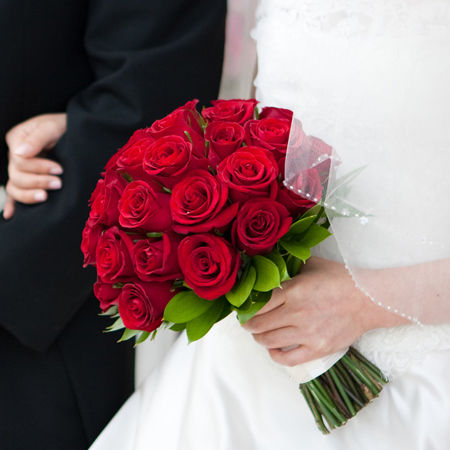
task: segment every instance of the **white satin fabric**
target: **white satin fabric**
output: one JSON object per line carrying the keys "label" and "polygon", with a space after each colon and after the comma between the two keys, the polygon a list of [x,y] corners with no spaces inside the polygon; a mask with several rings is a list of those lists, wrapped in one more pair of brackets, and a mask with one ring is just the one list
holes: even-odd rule
{"label": "white satin fabric", "polygon": [[177,341],[163,362],[123,407],[93,445],[90,450],[150,450],[154,449],[175,450],[353,450],[382,449],[391,450],[447,450],[450,443],[449,419],[450,401],[448,378],[450,351],[430,352],[421,363],[412,367],[400,377],[392,381],[383,391],[380,397],[341,428],[324,437],[316,428],[313,418],[298,390],[297,384],[288,378],[284,370],[269,359],[267,355],[237,323],[234,317],[229,317],[219,324],[201,341],[188,345],[184,335]]}
{"label": "white satin fabric", "polygon": [[[285,369],[272,362],[265,350],[255,343],[250,335],[230,316],[212,329],[201,341],[188,345],[184,335],[180,336],[163,361],[124,406],[92,446],[92,450],[140,450],[161,448],[167,450],[299,450],[373,450],[377,449],[414,450],[445,450],[450,448],[450,325],[434,326],[408,326],[371,331],[358,340],[357,347],[392,378],[377,399],[343,427],[326,436],[320,434],[295,382],[290,379]],[[255,35],[260,65],[257,80],[257,96],[264,104],[299,109],[302,98],[297,95],[301,91],[310,116],[304,124],[308,133],[319,136],[326,132],[326,120],[314,122],[314,118],[323,117],[326,110],[319,101],[323,87],[333,84],[333,71],[326,75],[319,64],[325,64],[328,47],[311,50],[310,61],[306,53],[301,76],[292,67],[292,50],[288,34],[294,37],[307,25],[315,33],[323,32],[324,14],[338,8],[355,8],[354,18],[374,3],[385,6],[389,21],[376,21],[380,33],[402,29],[408,4],[424,3],[424,17],[428,17],[425,1],[438,6],[439,0],[261,0]],[[323,255],[337,255],[330,238],[318,251]],[[352,32],[352,22],[348,21],[344,33]],[[324,12],[321,16],[313,13],[320,5]],[[370,254],[360,254],[361,258],[370,261]]]}

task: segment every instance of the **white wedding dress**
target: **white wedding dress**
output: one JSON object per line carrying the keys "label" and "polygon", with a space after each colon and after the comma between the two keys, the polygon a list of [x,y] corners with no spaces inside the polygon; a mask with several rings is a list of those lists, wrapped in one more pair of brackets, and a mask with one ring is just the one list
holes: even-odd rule
{"label": "white wedding dress", "polygon": [[[92,450],[134,450],[154,449],[177,450],[353,450],[376,449],[441,450],[450,449],[450,325],[423,326],[414,325],[372,331],[361,337],[355,345],[392,378],[376,400],[361,411],[343,427],[324,437],[317,431],[313,418],[296,385],[287,375],[285,370],[271,361],[265,350],[230,316],[219,324],[201,341],[188,345],[184,335],[180,336],[161,363],[123,407],[93,445]],[[364,111],[367,121],[375,120],[377,105],[392,101],[392,93],[371,93],[370,64],[380,64],[381,53],[366,61],[370,65],[355,70],[344,63],[340,68],[334,59],[343,44],[351,52],[369,32],[383,38],[386,48],[391,46],[391,39],[403,39],[404,34],[417,36],[418,52],[429,47],[427,64],[440,64],[440,70],[446,72],[442,80],[450,79],[448,59],[450,54],[450,19],[446,0],[261,0],[254,32],[258,51],[257,97],[262,104],[290,108],[299,113],[306,131],[327,140],[337,110],[345,112],[352,108],[352,98],[365,97],[371,106]],[[333,85],[338,80],[352,86],[352,97],[333,95]],[[434,33],[447,33],[447,48],[439,48],[442,54],[436,54],[433,42]],[[428,257],[448,257],[448,242],[427,250]],[[412,97],[418,90],[415,79],[406,77],[403,81],[406,90],[410,89]],[[321,253],[336,258],[331,241],[321,246]],[[366,266],[379,266],[368,253],[358,255]],[[434,89],[448,97],[450,88],[444,81]],[[450,152],[450,140],[447,126],[440,137]],[[399,57],[391,70],[405,73]],[[365,137],[354,134],[363,148]],[[396,110],[395,101],[391,107],[396,114],[408,113]],[[410,258],[408,264],[420,262]],[[447,199],[449,192],[440,194]]]}

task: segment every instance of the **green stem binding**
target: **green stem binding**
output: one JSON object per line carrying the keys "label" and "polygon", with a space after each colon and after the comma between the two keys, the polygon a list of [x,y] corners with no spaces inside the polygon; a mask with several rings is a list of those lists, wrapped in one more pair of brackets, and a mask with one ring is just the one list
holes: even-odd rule
{"label": "green stem binding", "polygon": [[318,428],[323,434],[327,434],[333,429],[344,425],[348,419],[356,415],[358,411],[379,395],[383,387],[388,381],[379,369],[351,347],[348,352],[329,370],[315,379],[300,385],[300,389],[314,417]]}

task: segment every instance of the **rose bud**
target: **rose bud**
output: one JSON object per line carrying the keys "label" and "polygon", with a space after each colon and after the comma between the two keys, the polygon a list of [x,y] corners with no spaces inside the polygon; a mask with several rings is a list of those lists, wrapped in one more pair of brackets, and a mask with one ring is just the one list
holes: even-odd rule
{"label": "rose bud", "polygon": [[229,224],[235,217],[239,206],[236,202],[228,207],[228,188],[209,172],[202,170],[191,171],[191,173],[174,187],[170,201],[170,207],[174,224],[173,229],[176,233],[185,234],[196,232],[206,232],[215,229],[221,229]]}
{"label": "rose bud", "polygon": [[241,147],[245,134],[244,128],[236,122],[213,122],[208,125],[205,132],[205,138],[209,143],[209,147],[208,158],[214,168],[224,159],[240,147]]}
{"label": "rose bud", "polygon": [[269,118],[265,119],[248,121],[245,125],[245,141],[248,146],[259,146],[273,151],[274,155],[277,159],[285,155],[289,139],[291,121],[286,119]]}
{"label": "rose bud", "polygon": [[202,114],[205,119],[209,122],[223,121],[234,122],[238,123],[242,125],[249,119],[253,119],[255,107],[258,102],[254,99],[246,100],[235,99],[231,100],[215,100],[210,103],[214,106],[203,109]]}
{"label": "rose bud", "polygon": [[269,253],[280,238],[286,234],[290,227],[292,220],[288,210],[281,204],[276,201],[266,198],[257,198],[246,201],[241,208],[233,225],[232,233],[233,241],[233,245],[245,252],[250,256]]}
{"label": "rose bud", "polygon": [[112,284],[104,283],[99,280],[94,284],[94,293],[95,297],[99,300],[101,309],[104,313],[112,306],[118,304],[119,295],[121,294],[121,289],[114,288]]}
{"label": "rose bud", "polygon": [[130,281],[135,277],[131,254],[133,247],[132,241],[126,233],[116,227],[112,227],[102,234],[98,242],[96,252],[96,260],[97,272],[100,280],[106,283],[110,283],[125,282]]}
{"label": "rose bud", "polygon": [[126,328],[134,330],[139,330],[151,332],[158,328],[162,322],[164,309],[175,293],[172,290],[172,282],[159,282],[151,283],[137,282],[127,284],[123,287],[119,300],[119,313]]}
{"label": "rose bud", "polygon": [[95,265],[96,261],[96,253],[97,245],[104,228],[100,225],[92,223],[92,221],[88,219],[83,230],[82,235],[81,249],[84,255],[84,263],[83,267],[87,267],[89,265]]}
{"label": "rose bud", "polygon": [[119,222],[122,227],[140,231],[153,232],[162,232],[170,229],[171,223],[171,219],[169,205],[170,195],[164,193],[161,187],[154,183],[147,183],[144,181],[134,181],[128,184],[119,202]]}
{"label": "rose bud", "polygon": [[[323,189],[320,177],[316,169],[314,168],[301,172],[294,183],[294,191],[282,186],[278,193],[277,201],[283,204],[289,211],[291,215],[295,218],[301,215],[314,206],[321,200]],[[304,194],[297,193],[299,188]],[[309,193],[309,197],[305,196]]]}
{"label": "rose bud", "polygon": [[230,190],[230,196],[233,201],[239,202],[257,196],[276,198],[278,186],[277,182],[278,170],[277,162],[271,153],[267,150],[257,147],[243,147],[224,159],[217,169],[218,173],[218,178],[226,184]]}
{"label": "rose bud", "polygon": [[91,209],[89,217],[92,222],[95,223],[102,224],[108,227],[117,223],[119,216],[118,207],[118,203],[127,184],[126,180],[118,173],[114,171],[105,173],[105,179],[100,179],[90,199]]}
{"label": "rose bud", "polygon": [[180,238],[173,233],[165,233],[161,239],[147,239],[138,241],[135,245],[133,251],[133,257],[136,273],[141,280],[146,281],[161,281],[174,280],[178,278],[182,278],[182,274],[178,264],[177,251]]}
{"label": "rose bud", "polygon": [[143,165],[144,171],[156,181],[161,183],[168,188],[172,188],[182,177],[188,169],[208,168],[208,162],[206,159],[200,160],[192,156],[192,144],[179,136],[173,135],[157,139],[146,151],[143,158]]}
{"label": "rose bud", "polygon": [[261,112],[259,116],[260,119],[266,119],[270,118],[281,119],[285,119],[291,122],[293,117],[293,113],[291,110],[282,108],[272,107],[264,107]]}
{"label": "rose bud", "polygon": [[187,285],[192,288],[197,295],[207,300],[213,300],[223,295],[231,290],[236,280],[237,273],[240,265],[240,254],[223,238],[207,233],[190,235],[183,239],[178,248],[178,259]]}

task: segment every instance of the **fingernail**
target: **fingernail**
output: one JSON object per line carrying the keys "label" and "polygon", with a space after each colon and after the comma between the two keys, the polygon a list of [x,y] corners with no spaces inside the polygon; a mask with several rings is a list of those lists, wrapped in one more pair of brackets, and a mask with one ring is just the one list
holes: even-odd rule
{"label": "fingernail", "polygon": [[61,180],[57,179],[59,180],[54,180],[50,181],[49,186],[50,189],[60,189],[62,186],[62,184]]}
{"label": "fingernail", "polygon": [[34,194],[34,199],[37,201],[45,201],[46,199],[46,193],[41,191]]}
{"label": "fingernail", "polygon": [[29,153],[32,151],[32,147],[29,144],[25,143],[20,145],[13,151],[14,154],[19,155],[24,155]]}
{"label": "fingernail", "polygon": [[49,171],[50,174],[59,175],[63,174],[63,169],[60,167],[52,167]]}

